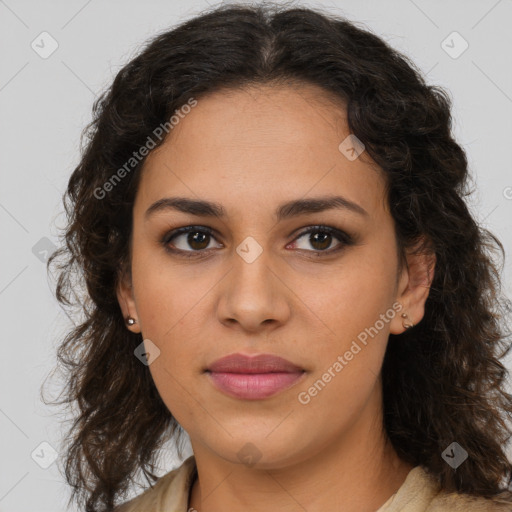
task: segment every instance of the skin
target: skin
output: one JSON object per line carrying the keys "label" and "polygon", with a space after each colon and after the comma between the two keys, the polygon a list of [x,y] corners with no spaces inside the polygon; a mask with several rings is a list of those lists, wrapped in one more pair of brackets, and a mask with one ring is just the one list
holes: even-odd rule
{"label": "skin", "polygon": [[[398,301],[414,325],[422,319],[432,277],[433,257],[407,255],[408,267],[399,268],[393,220],[386,204],[384,176],[365,152],[351,162],[337,146],[349,135],[344,107],[314,85],[262,86],[213,93],[205,97],[174,127],[166,141],[147,157],[134,205],[131,267],[118,286],[118,299],[124,314],[138,319],[129,329],[158,346],[160,354],[148,367],[163,401],[190,437],[199,475],[192,488],[189,506],[201,512],[225,510],[311,512],[334,510],[366,512],[378,510],[401,485],[412,467],[400,459],[384,435],[380,373],[389,333],[402,334],[404,320],[398,312],[308,404],[299,403],[298,394],[307,390],[350,348],[352,341]],[[265,400],[243,400],[227,396],[213,387],[203,370],[216,359],[235,352],[247,354],[271,353],[286,358],[307,371],[299,383]],[[276,222],[273,214],[277,206],[289,200],[327,196],[335,192],[360,205],[368,215],[337,208],[303,215]],[[171,195],[220,202],[227,212],[224,219],[192,215],[168,209],[145,219],[145,212],[155,201]],[[312,225],[332,226],[352,234],[357,242],[327,256],[302,230]],[[203,250],[202,257],[188,258],[166,252],[161,239],[173,229],[191,225],[208,226],[217,233],[202,244],[188,245],[186,233],[169,243],[185,251]],[[263,249],[259,257],[249,264],[235,250],[250,235]],[[255,465],[242,463],[237,453],[249,442],[256,447],[259,459]],[[343,242],[334,237],[324,245],[331,250]]]}

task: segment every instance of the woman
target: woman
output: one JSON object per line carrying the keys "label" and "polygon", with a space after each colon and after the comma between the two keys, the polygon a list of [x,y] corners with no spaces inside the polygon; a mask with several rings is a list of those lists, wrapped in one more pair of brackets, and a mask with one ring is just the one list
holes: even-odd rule
{"label": "woman", "polygon": [[[511,463],[505,452],[512,402],[504,387],[506,371],[499,358],[508,347],[492,250],[503,248],[497,238],[476,224],[464,201],[468,175],[466,155],[451,135],[450,99],[442,89],[427,85],[413,64],[374,35],[341,18],[304,8],[230,6],[216,8],[156,37],[118,73],[110,89],[96,103],[82,160],[70,178],[65,202],[69,219],[62,256],[56,297],[65,305],[74,301],[73,274],[81,273],[90,299],[82,308],[86,316],[61,345],[58,357],[70,374],[65,402],[78,405],[80,412],[71,430],[65,470],[75,498],[88,511],[283,510],[403,511],[512,510]],[[195,454],[154,483],[157,451],[170,439],[178,441],[186,430]],[[120,506],[137,471],[143,471],[151,487]]]}

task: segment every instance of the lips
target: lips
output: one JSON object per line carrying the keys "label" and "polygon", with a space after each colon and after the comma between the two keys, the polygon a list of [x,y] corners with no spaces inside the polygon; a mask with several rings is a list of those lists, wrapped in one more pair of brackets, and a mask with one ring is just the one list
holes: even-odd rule
{"label": "lips", "polygon": [[280,357],[269,354],[263,354],[255,356],[246,356],[242,354],[233,354],[215,361],[206,371],[207,375],[215,388],[228,396],[248,400],[259,400],[267,398],[290,387],[300,380],[305,374],[305,370]]}
{"label": "lips", "polygon": [[303,369],[280,357],[269,354],[262,354],[255,356],[246,356],[242,354],[232,354],[216,361],[207,369],[212,372],[256,374],[267,373],[295,373],[304,371]]}

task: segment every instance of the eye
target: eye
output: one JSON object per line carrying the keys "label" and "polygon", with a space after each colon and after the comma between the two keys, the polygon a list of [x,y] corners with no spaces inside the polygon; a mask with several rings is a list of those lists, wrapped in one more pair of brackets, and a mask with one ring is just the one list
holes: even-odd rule
{"label": "eye", "polygon": [[[196,256],[194,253],[205,252],[210,249],[210,242],[214,239],[212,230],[206,227],[188,226],[187,227],[179,228],[167,234],[162,241],[166,250],[175,253],[189,253],[184,256]],[[172,247],[169,245],[172,240]]]}
{"label": "eye", "polygon": [[[186,226],[172,231],[165,235],[162,240],[162,244],[167,252],[181,255],[187,257],[197,257],[202,256],[215,248],[209,244],[215,239],[213,230],[205,226]],[[304,231],[292,242],[287,247],[294,245],[296,249],[312,253],[318,256],[325,254],[330,254],[338,251],[349,245],[353,245],[355,240],[347,233],[339,229],[328,226],[323,226],[319,225],[310,227]],[[303,246],[301,247],[298,241],[304,238],[306,241],[304,245],[310,244],[313,250]],[[339,243],[332,248],[332,243],[336,240]],[[223,247],[220,242],[216,248]]]}
{"label": "eye", "polygon": [[[304,250],[311,252],[323,253],[332,253],[342,249],[346,246],[354,244],[352,237],[342,230],[328,226],[312,226],[300,234],[292,243],[297,249]],[[304,238],[305,242],[300,247],[298,241]],[[337,239],[339,243],[332,248],[333,241]],[[306,246],[309,245],[315,249],[312,251]]]}

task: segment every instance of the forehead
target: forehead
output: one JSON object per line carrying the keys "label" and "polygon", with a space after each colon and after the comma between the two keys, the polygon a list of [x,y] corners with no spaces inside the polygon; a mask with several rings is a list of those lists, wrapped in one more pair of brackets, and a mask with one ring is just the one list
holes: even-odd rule
{"label": "forehead", "polygon": [[241,146],[245,148],[279,147],[284,151],[287,146],[297,146],[312,150],[323,139],[326,145],[338,140],[348,130],[344,103],[341,99],[336,102],[334,97],[318,87],[307,84],[285,86],[260,85],[234,89],[225,89],[202,97],[192,111],[171,132],[169,139],[175,146],[195,144],[201,139],[201,150],[215,150],[219,142],[225,143],[225,148],[233,149]]}
{"label": "forehead", "polygon": [[150,154],[146,160],[140,184],[141,197],[145,204],[166,194],[194,196],[224,201],[244,200],[247,205],[279,195],[279,200],[310,195],[322,195],[338,191],[361,203],[365,209],[378,208],[383,198],[384,181],[382,174],[366,153],[353,160],[348,159],[338,146],[350,136],[343,102],[316,86],[307,84],[288,86],[254,86],[241,89],[228,89],[206,95],[198,99],[196,104],[172,129],[164,143]]}

